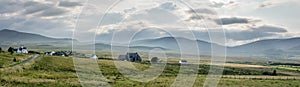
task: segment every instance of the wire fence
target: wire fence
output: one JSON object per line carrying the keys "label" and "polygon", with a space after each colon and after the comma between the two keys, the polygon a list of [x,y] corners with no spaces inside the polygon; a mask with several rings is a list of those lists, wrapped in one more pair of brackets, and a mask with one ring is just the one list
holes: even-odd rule
{"label": "wire fence", "polygon": [[258,80],[300,80],[300,76],[257,76],[243,75],[223,75],[222,78],[226,78],[237,79],[252,79],[255,80],[253,79]]}

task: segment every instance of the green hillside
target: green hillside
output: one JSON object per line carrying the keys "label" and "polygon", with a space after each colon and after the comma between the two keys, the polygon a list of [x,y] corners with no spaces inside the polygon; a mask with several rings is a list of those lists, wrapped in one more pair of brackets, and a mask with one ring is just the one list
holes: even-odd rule
{"label": "green hillside", "polygon": [[[11,55],[10,53],[6,52],[4,53],[0,53],[0,68],[4,68],[13,66],[22,62],[30,58],[32,55],[20,54],[13,54]],[[15,57],[16,60],[14,60]]]}

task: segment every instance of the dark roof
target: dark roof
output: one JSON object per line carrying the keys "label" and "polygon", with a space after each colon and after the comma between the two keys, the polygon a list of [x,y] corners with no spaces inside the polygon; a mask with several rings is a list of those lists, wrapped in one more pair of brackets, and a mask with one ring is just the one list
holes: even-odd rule
{"label": "dark roof", "polygon": [[187,60],[181,60],[181,62],[187,62]]}
{"label": "dark roof", "polygon": [[124,58],[127,56],[125,55],[119,55],[119,58],[122,58],[120,57]]}
{"label": "dark roof", "polygon": [[138,54],[136,53],[126,53],[129,54]]}
{"label": "dark roof", "polygon": [[137,56],[139,54],[137,53],[127,53],[127,55],[133,55]]}

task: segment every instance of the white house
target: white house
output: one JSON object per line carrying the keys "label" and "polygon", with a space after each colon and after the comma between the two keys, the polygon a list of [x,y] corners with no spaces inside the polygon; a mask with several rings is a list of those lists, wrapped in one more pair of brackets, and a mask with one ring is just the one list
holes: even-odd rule
{"label": "white house", "polygon": [[179,63],[182,64],[188,64],[187,60],[180,60]]}
{"label": "white house", "polygon": [[27,48],[23,46],[20,47],[20,48],[16,50],[16,53],[20,53],[27,54],[28,52]]}
{"label": "white house", "polygon": [[52,55],[56,53],[56,52],[53,51],[49,54]]}
{"label": "white house", "polygon": [[28,52],[28,50],[26,49],[22,49],[22,53],[23,53],[27,54]]}
{"label": "white house", "polygon": [[98,56],[96,55],[94,55],[89,58],[97,60],[98,58]]}
{"label": "white house", "polygon": [[51,56],[57,52],[51,51],[53,52],[45,52],[45,55],[50,55]]}

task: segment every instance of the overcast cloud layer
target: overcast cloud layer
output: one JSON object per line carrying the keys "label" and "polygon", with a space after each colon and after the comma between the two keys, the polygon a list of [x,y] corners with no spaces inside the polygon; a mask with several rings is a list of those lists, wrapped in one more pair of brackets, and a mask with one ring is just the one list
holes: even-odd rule
{"label": "overcast cloud layer", "polygon": [[[147,29],[147,31],[143,31],[137,39],[147,39],[168,36],[168,34],[159,30],[152,29],[146,26],[153,25],[164,28],[170,32],[176,34],[175,36],[181,37],[190,36],[184,34],[190,34],[191,31],[195,33],[197,39],[202,40],[209,41],[207,30],[203,29],[189,30],[181,23],[193,25],[199,21],[208,20],[207,23],[222,26],[225,30],[228,41],[228,45],[237,45],[263,39],[296,37],[300,31],[296,27],[298,16],[289,16],[289,14],[300,14],[300,13],[293,11],[285,11],[284,8],[278,10],[278,7],[283,7],[286,5],[295,5],[290,7],[290,10],[296,10],[300,7],[299,0],[212,0],[210,5],[206,6],[198,7],[192,9],[182,8],[182,6],[171,2],[149,2],[141,0],[137,1],[129,1],[125,0],[106,14],[103,12],[107,9],[98,8],[97,5],[89,4],[85,4],[83,0],[78,1],[72,0],[0,0],[0,29],[9,29],[28,32],[36,33],[52,37],[71,37],[76,24],[76,19],[80,12],[83,12],[80,17],[81,21],[82,21],[88,24],[79,28],[84,29],[86,34],[93,34],[97,29],[97,42],[107,42],[111,40],[113,33],[121,33],[125,34],[137,31],[141,29]],[[273,18],[268,18],[268,14],[264,15],[258,14],[254,14],[255,12],[259,13],[261,11],[281,14],[283,15],[288,14],[283,22],[277,21],[283,18],[276,18],[276,14]],[[105,30],[98,30],[96,27],[98,23],[89,23],[90,20],[99,20],[99,17],[105,15],[102,25]],[[80,11],[84,7],[86,11]],[[245,12],[242,10],[249,10],[249,12]],[[218,15],[218,17],[212,16],[210,15]],[[119,24],[121,21],[123,24]]]}

